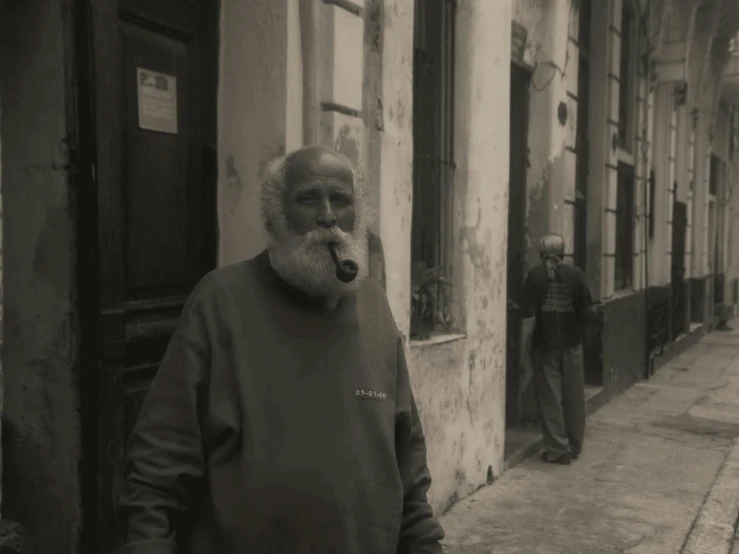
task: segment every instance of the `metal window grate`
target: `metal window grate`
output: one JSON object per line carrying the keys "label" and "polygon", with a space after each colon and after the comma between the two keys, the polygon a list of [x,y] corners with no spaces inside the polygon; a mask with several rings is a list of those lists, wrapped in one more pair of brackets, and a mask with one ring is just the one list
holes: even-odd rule
{"label": "metal window grate", "polygon": [[413,183],[412,262],[426,262],[427,267],[442,267],[449,273],[450,265],[447,254],[450,250],[450,222],[453,212],[452,186],[455,166],[453,145],[454,123],[454,53],[456,2],[452,0],[415,0],[413,100]]}

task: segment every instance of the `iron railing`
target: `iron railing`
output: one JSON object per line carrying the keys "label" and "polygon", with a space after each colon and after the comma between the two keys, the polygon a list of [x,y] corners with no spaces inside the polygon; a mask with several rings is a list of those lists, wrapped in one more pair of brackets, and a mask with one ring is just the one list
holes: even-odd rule
{"label": "iron railing", "polygon": [[633,272],[634,240],[634,174],[633,167],[619,162],[618,173],[617,205],[615,214],[616,220],[615,270],[614,289],[619,290],[627,289],[632,286]]}
{"label": "iron railing", "polygon": [[670,317],[671,311],[670,292],[668,288],[662,287],[650,287],[648,294],[649,304],[647,310],[647,342],[648,354],[652,355],[656,354],[661,355],[670,342]]}

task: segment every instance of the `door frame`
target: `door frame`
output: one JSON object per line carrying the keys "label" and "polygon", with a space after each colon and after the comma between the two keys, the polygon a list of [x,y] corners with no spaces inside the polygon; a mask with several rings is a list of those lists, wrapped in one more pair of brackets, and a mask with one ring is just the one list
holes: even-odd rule
{"label": "door frame", "polygon": [[[523,390],[521,368],[524,355],[522,342],[523,338],[523,319],[518,311],[507,308],[507,317],[506,370],[505,429],[513,429],[519,427],[522,422],[523,415]],[[514,71],[519,72],[521,79],[526,78],[527,85],[524,97],[526,115],[525,120],[524,133],[526,148],[529,149],[530,101],[530,93],[529,89],[533,70],[527,65],[511,59],[510,66],[512,84]],[[524,228],[526,227],[527,195],[523,191],[523,201],[518,212],[513,215],[510,211],[510,203],[508,207],[508,214],[509,222],[514,215],[522,221]],[[523,240],[518,268],[520,276],[525,279],[527,263],[525,239]],[[523,188],[527,186],[529,157],[526,153],[526,163],[523,176],[524,177]],[[510,356],[514,357],[516,370],[511,369]],[[514,383],[509,381],[512,371],[515,371],[516,377]],[[506,292],[506,296],[510,301],[510,284]],[[511,247],[509,234],[507,245],[507,252]],[[509,176],[509,188],[513,186],[513,180]],[[515,338],[510,337],[511,330],[516,333]],[[512,168],[509,160],[509,173]],[[507,254],[508,264],[511,256]],[[509,203],[511,196],[509,190]]]}
{"label": "door frame", "polygon": [[[70,117],[70,139],[70,189],[75,191],[78,271],[77,276],[79,315],[78,330],[80,424],[81,428],[80,491],[82,522],[80,532],[80,551],[86,553],[109,554],[100,550],[103,544],[99,535],[101,501],[100,485],[101,433],[106,432],[100,419],[105,407],[101,403],[104,333],[101,316],[101,284],[105,274],[101,265],[99,205],[99,191],[96,168],[97,162],[96,102],[95,31],[102,22],[96,21],[93,5],[100,0],[68,0],[70,14],[68,18],[73,54],[70,58],[71,91],[74,96],[73,111]],[[218,167],[217,149],[218,93],[215,85],[212,100],[212,110],[204,115],[214,122],[211,131],[203,137],[205,147],[203,173],[213,185],[208,195],[211,213],[206,224],[205,254],[215,267],[217,263],[218,241],[217,181]],[[219,60],[221,0],[206,0],[209,4],[207,30],[205,57]],[[204,65],[205,81],[219,83],[219,63]]]}
{"label": "door frame", "polygon": [[101,363],[99,314],[100,310],[99,242],[97,201],[98,193],[95,171],[96,159],[95,103],[94,98],[95,68],[92,53],[92,40],[93,22],[91,0],[70,0],[75,53],[71,58],[76,97],[74,118],[77,131],[77,156],[75,161],[74,182],[69,185],[76,189],[78,266],[77,278],[79,311],[79,389],[81,444],[80,474],[82,522],[80,532],[80,551],[94,553],[99,552],[97,537],[98,519],[98,503],[99,423],[98,419]]}

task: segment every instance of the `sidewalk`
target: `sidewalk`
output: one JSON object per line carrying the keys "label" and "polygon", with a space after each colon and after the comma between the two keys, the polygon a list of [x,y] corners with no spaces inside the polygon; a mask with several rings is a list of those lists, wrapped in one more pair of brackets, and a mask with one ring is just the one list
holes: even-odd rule
{"label": "sidewalk", "polygon": [[726,333],[715,332],[658,370],[651,380],[636,384],[588,418],[583,454],[569,466],[545,464],[538,453],[505,473],[495,482],[457,504],[441,518],[446,534],[445,553],[546,554],[739,554],[739,541],[731,551],[731,537],[735,534],[739,504],[739,369],[739,330]]}

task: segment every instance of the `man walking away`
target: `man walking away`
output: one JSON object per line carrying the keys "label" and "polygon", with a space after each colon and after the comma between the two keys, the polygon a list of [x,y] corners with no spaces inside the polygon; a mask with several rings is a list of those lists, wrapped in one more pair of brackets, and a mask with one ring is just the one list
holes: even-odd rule
{"label": "man walking away", "polygon": [[563,264],[566,243],[559,234],[547,234],[540,239],[541,264],[528,272],[523,288],[521,312],[524,318],[534,318],[533,333],[529,331],[525,337],[526,356],[533,355],[535,394],[545,450],[541,458],[547,462],[568,465],[572,459],[578,458],[583,444],[585,425],[585,402],[582,340],[584,323],[597,320],[597,314],[584,273],[579,267]]}

